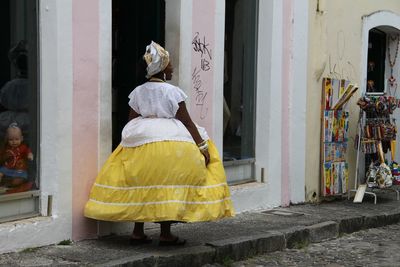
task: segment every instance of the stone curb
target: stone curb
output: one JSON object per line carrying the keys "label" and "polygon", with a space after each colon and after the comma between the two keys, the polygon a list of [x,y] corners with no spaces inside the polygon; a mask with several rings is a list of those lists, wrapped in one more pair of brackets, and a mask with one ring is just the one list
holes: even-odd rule
{"label": "stone curb", "polygon": [[283,231],[272,231],[264,232],[259,234],[228,239],[211,242],[201,246],[183,248],[174,250],[163,254],[155,255],[145,255],[139,259],[136,257],[124,258],[117,261],[111,261],[98,266],[137,266],[141,267],[154,266],[189,266],[194,267],[212,263],[226,263],[230,261],[237,261],[260,254],[282,250],[286,248],[301,248],[306,246],[310,243],[314,243],[337,238],[339,235],[352,233],[360,230],[379,227],[400,222],[400,213],[390,213],[371,216],[357,216],[340,219],[337,221],[327,221],[308,226],[291,228]]}

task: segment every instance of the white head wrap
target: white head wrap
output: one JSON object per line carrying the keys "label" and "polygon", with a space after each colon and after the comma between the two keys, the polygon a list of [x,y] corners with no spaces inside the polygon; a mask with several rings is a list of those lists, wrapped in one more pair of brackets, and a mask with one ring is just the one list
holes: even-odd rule
{"label": "white head wrap", "polygon": [[143,57],[146,62],[147,66],[147,73],[146,77],[149,78],[158,73],[164,70],[167,66],[169,62],[169,53],[162,47],[158,44],[153,41],[152,40],[151,44],[146,47],[146,51]]}

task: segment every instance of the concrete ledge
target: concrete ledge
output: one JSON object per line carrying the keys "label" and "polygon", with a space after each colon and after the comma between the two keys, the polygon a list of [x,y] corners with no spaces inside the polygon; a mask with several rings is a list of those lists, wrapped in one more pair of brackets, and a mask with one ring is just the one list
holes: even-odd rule
{"label": "concrete ledge", "polygon": [[301,248],[308,245],[310,242],[310,233],[308,229],[306,228],[296,228],[292,229],[288,229],[288,230],[283,232],[285,237],[286,248]]}
{"label": "concrete ledge", "polygon": [[326,222],[319,223],[308,227],[307,228],[309,232],[309,239],[311,243],[315,243],[330,239],[336,238],[339,234],[339,224],[333,221],[328,221]]}
{"label": "concrete ledge", "polygon": [[156,258],[151,255],[147,255],[140,257],[134,256],[127,258],[127,257],[116,260],[108,261],[107,263],[101,264],[96,264],[97,267],[110,267],[135,266],[140,267],[155,266],[156,260]]}
{"label": "concrete ledge", "polygon": [[[226,264],[230,262],[244,259],[259,254],[283,250],[287,248],[304,248],[310,243],[320,242],[329,239],[337,238],[341,233],[351,233],[361,230],[393,224],[400,222],[400,212],[399,201],[389,201],[380,207],[374,206],[368,203],[363,206],[356,206],[345,201],[341,202],[316,205],[299,205],[288,208],[280,208],[279,211],[286,210],[286,214],[256,212],[239,214],[238,216],[217,222],[211,222],[199,224],[179,224],[174,230],[181,236],[189,241],[188,245],[183,247],[158,247],[156,242],[145,246],[130,247],[126,236],[112,236],[108,238],[75,242],[67,246],[54,245],[36,249],[8,254],[4,257],[0,257],[0,266],[32,266],[32,262],[55,266],[69,264],[83,266],[187,266],[193,267],[216,263]],[[158,229],[148,233],[152,238],[157,239]]]}
{"label": "concrete ledge", "polygon": [[374,228],[387,225],[387,223],[388,219],[386,215],[374,215],[370,216],[366,216],[364,217],[363,228],[364,229]]}
{"label": "concrete ledge", "polygon": [[[173,250],[169,251],[167,255],[158,256],[156,259],[155,264],[148,266],[172,266],[177,267],[198,266],[202,266],[206,264],[215,262],[215,249],[211,248],[207,246],[197,246],[193,247],[189,247],[180,249],[173,248]],[[136,267],[138,265],[131,265]]]}
{"label": "concrete ledge", "polygon": [[215,249],[216,253],[215,261],[222,262],[228,258],[234,260],[238,260],[242,259],[262,253],[271,252],[284,249],[285,247],[285,241],[283,233],[274,232],[264,233],[264,234],[242,237],[223,240],[207,243],[207,244]]}
{"label": "concrete ledge", "polygon": [[215,262],[215,249],[211,248],[207,246],[194,246],[196,247],[171,248],[166,248],[166,251],[155,253],[157,254],[146,254],[138,257],[138,256],[127,257],[112,261],[102,264],[95,266],[108,267],[120,267],[132,266],[137,267],[170,266],[178,267],[195,266],[201,266],[206,264]]}
{"label": "concrete ledge", "polygon": [[398,223],[400,222],[400,213],[396,212],[392,212],[394,213],[388,213],[385,215],[386,217],[385,219],[386,225]]}
{"label": "concrete ledge", "polygon": [[294,248],[302,248],[306,246],[310,243],[314,243],[339,237],[339,233],[350,233],[365,229],[377,227],[400,222],[400,213],[392,213],[392,214],[360,216],[342,219],[337,222],[333,221],[328,221],[306,226],[290,228],[282,231],[270,231],[257,235],[244,236],[215,241],[207,243],[203,246],[199,246],[169,249],[153,254],[147,254],[114,260],[98,266],[136,266],[141,267],[160,266],[167,266],[182,267],[189,266],[194,267],[214,263],[223,263],[227,261],[237,261],[260,254]]}
{"label": "concrete ledge", "polygon": [[346,218],[339,221],[339,232],[340,234],[345,233],[351,233],[364,229],[364,218],[363,216],[360,216],[356,217]]}

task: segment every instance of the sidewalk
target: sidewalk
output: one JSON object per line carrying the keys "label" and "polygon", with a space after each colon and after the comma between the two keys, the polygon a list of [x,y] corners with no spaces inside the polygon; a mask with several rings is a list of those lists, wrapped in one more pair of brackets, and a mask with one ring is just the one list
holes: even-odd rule
{"label": "sidewalk", "polygon": [[328,203],[297,205],[286,208],[278,208],[273,210],[252,212],[239,214],[235,217],[216,222],[185,224],[178,224],[173,227],[173,232],[189,242],[182,248],[160,247],[157,244],[158,228],[152,227],[146,233],[154,239],[152,244],[134,247],[128,245],[128,236],[112,236],[96,240],[88,240],[74,243],[70,245],[57,245],[31,249],[20,252],[0,255],[0,266],[168,266],[189,266],[193,267],[215,262],[225,263],[262,253],[296,247],[303,247],[310,243],[338,237],[339,235],[373,227],[377,227],[400,222],[400,201],[396,201],[396,193],[386,192],[378,196],[378,205],[373,205],[373,198],[366,196],[362,204],[356,204],[346,200],[336,200]]}

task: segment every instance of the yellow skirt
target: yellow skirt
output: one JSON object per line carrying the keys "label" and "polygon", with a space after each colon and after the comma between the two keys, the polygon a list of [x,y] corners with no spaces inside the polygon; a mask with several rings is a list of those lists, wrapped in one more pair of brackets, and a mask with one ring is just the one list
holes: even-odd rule
{"label": "yellow skirt", "polygon": [[151,143],[136,147],[126,147],[118,146],[109,158],[98,175],[90,193],[90,198],[86,205],[84,213],[86,217],[108,221],[129,221],[144,222],[177,221],[190,222],[214,220],[234,215],[229,189],[227,185],[224,169],[216,148],[212,141],[208,141],[209,145],[210,161],[206,168],[204,158],[194,143],[176,141],[164,141]]}

